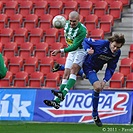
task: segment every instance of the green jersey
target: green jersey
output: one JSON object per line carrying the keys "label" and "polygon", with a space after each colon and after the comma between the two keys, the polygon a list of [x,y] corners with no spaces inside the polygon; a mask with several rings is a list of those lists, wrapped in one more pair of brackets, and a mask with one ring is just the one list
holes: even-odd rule
{"label": "green jersey", "polygon": [[70,23],[68,20],[64,28],[64,34],[66,42],[68,46],[67,48],[64,48],[64,52],[69,52],[77,50],[78,48],[81,49],[82,47],[82,42],[84,38],[85,38],[87,34],[87,30],[85,26],[81,23],[79,22],[77,26],[78,27],[72,28],[70,27]]}

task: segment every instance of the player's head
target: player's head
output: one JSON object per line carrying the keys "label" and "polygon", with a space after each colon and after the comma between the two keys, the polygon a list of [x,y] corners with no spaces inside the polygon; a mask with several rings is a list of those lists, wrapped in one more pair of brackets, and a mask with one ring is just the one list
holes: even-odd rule
{"label": "player's head", "polygon": [[110,48],[112,53],[115,53],[117,51],[124,45],[125,41],[124,35],[120,34],[121,35],[117,34],[114,34],[114,35],[108,38],[108,39],[110,42]]}
{"label": "player's head", "polygon": [[70,11],[69,18],[71,28],[75,28],[78,24],[79,20],[79,13],[75,11],[72,11],[71,13]]}

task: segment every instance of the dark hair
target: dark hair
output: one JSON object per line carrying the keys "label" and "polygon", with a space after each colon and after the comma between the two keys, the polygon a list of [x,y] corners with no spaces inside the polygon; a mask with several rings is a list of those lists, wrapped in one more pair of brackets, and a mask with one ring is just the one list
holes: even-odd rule
{"label": "dark hair", "polygon": [[114,34],[114,35],[108,38],[108,39],[110,42],[114,42],[115,41],[117,43],[122,43],[123,46],[125,42],[125,40],[124,35],[120,34],[121,35],[117,34]]}

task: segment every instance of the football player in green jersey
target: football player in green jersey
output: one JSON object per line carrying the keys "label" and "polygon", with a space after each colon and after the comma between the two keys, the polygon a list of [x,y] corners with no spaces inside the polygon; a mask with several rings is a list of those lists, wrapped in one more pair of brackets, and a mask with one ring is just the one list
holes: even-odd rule
{"label": "football player in green jersey", "polygon": [[79,21],[79,13],[75,11],[71,11],[69,15],[69,19],[66,23],[66,24],[64,28],[64,33],[66,42],[68,46],[68,47],[61,49],[55,49],[52,53],[51,52],[52,56],[56,56],[59,53],[68,53],[68,55],[66,59],[64,75],[63,76],[62,83],[60,86],[60,90],[58,91],[52,90],[52,92],[55,96],[54,100],[44,100],[44,102],[46,105],[55,107],[57,110],[60,106],[60,102],[63,101],[65,96],[74,85],[75,85],[77,74],[81,68],[85,58],[86,54],[85,50],[83,49],[82,44],[83,39],[87,36],[87,30],[85,26],[80,22]]}

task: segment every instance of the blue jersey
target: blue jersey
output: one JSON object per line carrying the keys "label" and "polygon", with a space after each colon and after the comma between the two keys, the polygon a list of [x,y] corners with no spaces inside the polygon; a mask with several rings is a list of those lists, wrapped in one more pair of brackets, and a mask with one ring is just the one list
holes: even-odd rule
{"label": "blue jersey", "polygon": [[91,55],[87,54],[86,58],[83,65],[83,69],[85,74],[88,75],[90,71],[95,71],[97,72],[103,68],[104,64],[107,64],[107,67],[105,72],[105,76],[103,80],[108,81],[112,76],[117,66],[117,63],[121,54],[121,52],[119,49],[116,53],[112,53],[110,49],[110,42],[107,40],[95,40],[91,38],[85,38],[83,42],[83,46],[85,50],[92,48],[94,51],[95,52]]}

